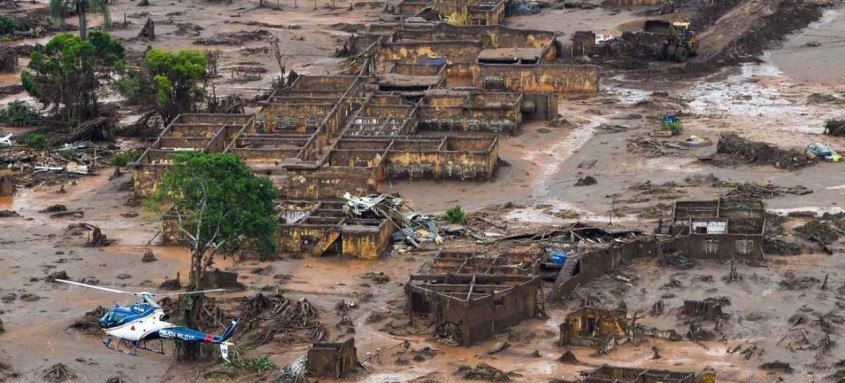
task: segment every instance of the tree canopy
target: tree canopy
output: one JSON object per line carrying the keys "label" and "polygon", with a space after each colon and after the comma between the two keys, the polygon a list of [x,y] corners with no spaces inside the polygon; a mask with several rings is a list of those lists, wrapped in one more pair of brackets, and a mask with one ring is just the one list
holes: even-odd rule
{"label": "tree canopy", "polygon": [[190,237],[196,260],[192,260],[192,285],[201,277],[203,268],[211,264],[211,257],[218,253],[225,255],[231,254],[245,245],[253,246],[263,258],[275,255],[276,247],[275,235],[276,231],[275,205],[276,191],[268,178],[256,176],[238,157],[227,153],[178,153],[173,155],[173,168],[165,176],[154,198],[170,200],[174,205],[181,220],[180,225],[184,233]]}
{"label": "tree canopy", "polygon": [[156,105],[159,113],[166,123],[170,121],[180,114],[196,110],[196,104],[202,101],[205,95],[202,82],[208,78],[207,71],[208,60],[205,54],[198,50],[188,49],[172,52],[160,49],[152,49],[146,55],[143,62],[143,67],[138,70],[130,70],[125,79],[120,83],[121,91],[131,102],[142,104],[152,103]]}
{"label": "tree canopy", "polygon": [[52,17],[63,22],[71,13],[76,13],[78,18],[79,30],[79,37],[83,40],[87,39],[88,35],[87,30],[87,13],[100,13],[103,17],[103,29],[108,30],[111,25],[110,11],[107,5],[107,1],[101,0],[50,0],[49,5],[49,10]]}
{"label": "tree canopy", "polygon": [[125,50],[121,43],[111,38],[108,34],[101,32],[92,32],[87,40],[82,40],[77,36],[67,33],[57,35],[47,43],[43,52],[33,52],[27,68],[21,73],[22,85],[26,91],[45,106],[51,108],[68,122],[81,122],[97,114],[96,101],[97,75],[109,73],[122,70]]}

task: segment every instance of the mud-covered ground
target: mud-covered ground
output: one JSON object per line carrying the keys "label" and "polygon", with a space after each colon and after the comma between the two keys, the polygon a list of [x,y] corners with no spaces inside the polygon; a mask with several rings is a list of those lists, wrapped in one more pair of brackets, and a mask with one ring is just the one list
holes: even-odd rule
{"label": "mud-covered ground", "polygon": [[[218,260],[217,267],[237,272],[248,290],[219,296],[255,295],[264,286],[279,286],[287,298],[305,298],[315,306],[331,340],[345,333],[334,305],[345,299],[357,303],[347,314],[354,325],[359,357],[369,369],[343,380],[364,382],[455,381],[454,371],[461,365],[482,362],[523,375],[512,380],[529,382],[576,377],[580,370],[604,364],[691,370],[713,365],[720,382],[810,382],[833,371],[831,366],[845,357],[841,340],[844,274],[839,242],[834,256],[813,253],[771,258],[764,265],[738,265],[742,281],[730,283],[721,280],[730,267],[720,262],[700,262],[691,270],[675,270],[641,259],[581,289],[571,301],[547,303],[548,318],[525,321],[515,330],[468,349],[439,344],[430,334],[397,336],[381,330],[388,323],[405,323],[403,282],[432,255],[426,252],[396,254],[376,262],[331,258],[283,259],[270,262]],[[490,218],[513,227],[562,224],[577,219],[634,228],[651,227],[674,200],[713,198],[733,189],[714,181],[769,183],[785,187],[802,185],[812,190],[812,194],[779,196],[765,201],[775,213],[840,211],[845,197],[845,165],[821,162],[799,170],[721,162],[714,154],[720,134],[735,132],[747,138],[798,150],[817,140],[845,151],[845,139],[821,135],[825,119],[845,117],[841,103],[814,103],[813,93],[845,98],[841,77],[845,56],[838,54],[844,20],[841,9],[826,11],[820,22],[788,40],[783,48],[765,52],[762,63],[726,68],[705,78],[683,81],[616,75],[604,77],[601,92],[595,96],[562,98],[559,107],[565,125],[527,124],[520,135],[503,139],[499,151],[501,166],[494,181],[479,183],[403,181],[386,184],[385,189],[399,192],[420,210],[436,214],[458,203],[470,210],[491,210]],[[0,335],[0,361],[20,374],[6,381],[41,381],[42,370],[61,361],[79,376],[77,381],[99,382],[118,375],[129,381],[200,381],[212,366],[175,363],[173,357],[144,353],[136,357],[105,350],[97,336],[84,335],[67,327],[97,305],[109,306],[116,298],[110,294],[64,287],[42,280],[60,269],[76,280],[94,276],[102,285],[133,290],[156,290],[163,280],[188,271],[187,249],[149,245],[161,222],[140,206],[127,206],[129,174],[112,180],[105,171],[65,186],[67,193],[58,193],[59,185],[20,190],[14,198],[0,200],[0,210],[14,210],[22,216],[0,219],[0,296],[15,296],[0,303],[0,313],[6,332]],[[329,3],[284,4],[285,10],[261,9],[256,2],[152,2],[147,8],[125,0],[114,5],[114,21],[121,22],[125,13],[131,25],[114,33],[127,40],[135,36],[146,18],[129,15],[147,11],[156,22],[157,41],[131,41],[130,48],[138,53],[148,46],[172,48],[195,47],[223,50],[221,68],[239,65],[267,67],[260,79],[243,81],[229,71],[216,81],[218,91],[248,93],[266,85],[277,72],[271,54],[248,52],[268,45],[265,39],[218,47],[195,45],[192,41],[232,31],[265,29],[280,39],[289,66],[302,73],[335,72],[339,61],[331,56],[344,34],[336,24],[373,22],[381,8],[377,5],[338,3],[339,9],[328,9]],[[572,349],[581,363],[569,366],[556,361],[565,350],[556,344],[561,320],[580,298],[593,292],[608,305],[624,300],[630,312],[648,313],[656,299],[664,299],[667,313],[643,318],[644,323],[685,332],[686,326],[676,312],[683,300],[727,296],[732,301],[724,310],[729,316],[715,341],[672,342],[640,339],[599,358],[588,348]],[[616,35],[644,16],[629,10],[544,10],[541,15],[508,18],[509,25],[537,28],[551,27],[565,33],[595,25],[597,30]],[[814,351],[799,349],[796,330],[814,336],[815,327],[793,326],[797,314],[811,322],[824,315],[833,326],[836,343],[814,368]],[[271,344],[247,350],[248,356],[266,356],[282,367],[306,352],[309,344],[289,345]],[[83,246],[88,232],[76,236],[67,226],[78,221],[96,225],[117,242],[101,249]],[[649,136],[662,114],[679,112],[686,127],[682,135],[666,140]],[[37,211],[57,203],[84,210],[84,218],[51,218]],[[416,351],[430,345],[437,355],[417,358],[398,351],[406,339]],[[792,374],[764,372],[757,367],[771,361],[790,363]],[[201,25],[200,36],[175,35],[179,23]],[[819,281],[792,288],[795,278],[823,279],[828,274],[830,289],[821,291]],[[384,272],[390,280],[382,285],[361,277],[369,271]],[[692,135],[709,140],[713,144],[678,149]],[[270,381],[276,372],[239,377],[237,381]],[[486,352],[505,339],[513,346],[492,356]],[[598,184],[575,187],[576,180],[590,174]],[[159,260],[143,264],[141,256],[150,247]],[[0,76],[3,85],[16,82],[16,76]],[[652,360],[652,346],[658,346],[662,359]],[[491,205],[514,203],[510,208],[492,209]],[[446,246],[472,246],[468,243],[447,242]],[[634,281],[629,285],[616,278],[617,274]],[[819,41],[822,46],[806,46],[807,40]],[[372,313],[380,313],[383,319],[372,322]],[[743,349],[755,349],[746,360]],[[398,357],[411,361],[398,365]],[[123,216],[132,210],[138,217]]]}

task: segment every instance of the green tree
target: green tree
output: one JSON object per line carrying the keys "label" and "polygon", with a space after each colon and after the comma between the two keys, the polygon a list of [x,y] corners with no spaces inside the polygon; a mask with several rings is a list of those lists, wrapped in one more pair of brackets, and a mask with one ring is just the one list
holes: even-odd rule
{"label": "green tree", "polygon": [[0,36],[12,35],[16,31],[20,30],[21,28],[18,22],[14,19],[8,16],[4,15],[0,15]]}
{"label": "green tree", "polygon": [[466,224],[467,220],[466,219],[466,213],[459,204],[447,210],[443,216],[443,219],[453,224]]}
{"label": "green tree", "polygon": [[152,49],[145,56],[143,66],[140,70],[131,70],[119,85],[122,93],[130,102],[156,105],[158,112],[167,124],[181,113],[196,111],[198,103],[204,99],[205,93],[202,85],[208,78],[207,68],[208,62],[206,55],[199,50],[187,49],[176,52],[172,52],[160,49]]}
{"label": "green tree", "polygon": [[71,34],[61,34],[56,36],[47,43],[43,52],[33,52],[27,68],[21,73],[22,85],[26,91],[49,109],[53,109],[56,114],[71,123],[84,121],[97,115],[97,77],[122,71],[125,50],[121,43],[102,32],[92,32],[87,41]]}
{"label": "green tree", "polygon": [[79,35],[80,39],[84,40],[88,38],[87,27],[87,13],[100,13],[103,17],[103,26],[104,30],[108,30],[111,25],[110,11],[105,0],[50,0],[49,7],[50,14],[53,18],[62,22],[72,13],[75,12],[78,18],[79,30]]}
{"label": "green tree", "polygon": [[35,109],[24,102],[20,100],[14,100],[8,104],[8,106],[0,111],[0,122],[4,122],[10,125],[19,127],[35,125],[40,121],[40,117]]}
{"label": "green tree", "polygon": [[[191,290],[204,288],[200,284],[204,271],[214,263],[214,257],[219,254],[224,257],[229,256],[246,246],[256,249],[263,258],[272,257],[276,251],[275,233],[277,228],[274,201],[277,194],[268,178],[256,176],[237,156],[226,153],[178,153],[173,155],[173,167],[165,176],[159,188],[152,198],[172,203],[180,224],[181,229],[191,244],[191,266],[188,285]],[[196,326],[201,308],[202,295],[191,296],[190,309],[185,316],[187,326]],[[182,358],[195,359],[200,356],[199,348],[187,344],[181,349]]]}

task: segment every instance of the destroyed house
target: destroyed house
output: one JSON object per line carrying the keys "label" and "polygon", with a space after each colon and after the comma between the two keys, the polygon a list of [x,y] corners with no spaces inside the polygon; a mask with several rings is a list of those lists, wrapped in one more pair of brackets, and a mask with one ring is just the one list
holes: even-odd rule
{"label": "destroyed house", "polygon": [[388,3],[385,8],[385,13],[396,15],[403,19],[420,15],[427,10],[431,9],[431,0],[403,0],[396,5],[390,6]]}
{"label": "destroyed house", "polygon": [[[697,378],[695,373],[689,372],[678,372],[663,370],[631,368],[604,365],[585,375],[584,383],[702,383],[706,381]],[[715,382],[715,380],[707,380],[707,382]]]}
{"label": "destroyed house", "polygon": [[670,231],[673,236],[685,236],[682,242],[675,244],[677,248],[696,258],[723,259],[759,259],[763,257],[762,247],[765,230],[765,209],[761,200],[751,199],[723,199],[704,201],[677,201],[674,207]]}
{"label": "destroyed house", "polygon": [[455,1],[441,0],[433,0],[431,3],[431,8],[444,19],[445,23],[457,25],[496,25],[502,22],[505,16],[505,0],[459,0]]}
{"label": "destroyed house", "polygon": [[554,32],[514,29],[497,25],[481,26],[457,26],[446,24],[409,25],[394,25],[395,31],[386,30],[381,26],[372,26],[363,35],[351,37],[344,48],[351,54],[366,52],[365,56],[373,58],[369,70],[385,77],[384,89],[421,90],[442,79],[423,72],[417,73],[417,79],[399,78],[392,74],[394,65],[400,64],[445,66],[445,87],[450,88],[467,86],[481,89],[539,94],[592,93],[598,90],[598,67],[591,65],[575,65],[553,64],[562,48]]}
{"label": "destroyed house", "polygon": [[594,307],[584,307],[566,315],[560,326],[560,337],[559,341],[561,345],[570,345],[590,347],[595,347],[621,339],[627,335],[627,319],[625,310],[606,310]]}
{"label": "destroyed house", "polygon": [[[565,296],[574,291],[577,287],[582,286],[603,275],[616,269],[623,260],[641,257],[655,257],[662,252],[668,253],[674,244],[672,238],[635,236],[624,239],[613,240],[602,246],[570,255],[560,267],[555,282],[556,295]],[[546,261],[543,265],[547,270],[551,268]]]}
{"label": "destroyed house", "polygon": [[202,152],[224,152],[229,142],[240,134],[248,134],[254,132],[255,122],[253,115],[201,114],[181,114],[164,129],[155,142],[146,149],[133,165],[133,187],[140,196],[148,196],[154,191],[162,177],[172,164],[170,157],[173,153],[189,151]]}
{"label": "destroyed house", "polygon": [[468,346],[490,339],[493,335],[537,315],[537,298],[541,284],[531,257],[517,254],[505,255],[492,255],[444,251],[439,253],[422,273],[412,274],[406,287],[407,308],[411,314],[423,313],[432,315],[436,336],[450,340],[459,345]]}
{"label": "destroyed house", "polygon": [[374,259],[387,253],[392,247],[391,236],[395,230],[394,225],[385,219],[367,219],[350,217],[342,208],[344,201],[283,201],[279,208],[277,241],[281,252],[321,256],[331,253],[349,257],[368,259]]}

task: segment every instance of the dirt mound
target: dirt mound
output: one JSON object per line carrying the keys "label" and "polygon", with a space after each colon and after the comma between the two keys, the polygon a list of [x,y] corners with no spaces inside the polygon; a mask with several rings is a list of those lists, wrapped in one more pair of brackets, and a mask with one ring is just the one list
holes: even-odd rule
{"label": "dirt mound", "polygon": [[836,136],[845,136],[845,120],[832,120],[827,121],[825,125],[825,134]]}
{"label": "dirt mound", "polygon": [[764,50],[774,48],[781,44],[788,35],[805,28],[811,23],[819,19],[822,15],[821,9],[802,0],[786,0],[782,1],[771,1],[772,4],[780,4],[773,13],[754,22],[743,36],[730,44],[723,50],[721,60],[725,58],[741,60],[745,57],[752,56],[756,57],[762,54]]}
{"label": "dirt mound", "polygon": [[717,146],[717,153],[729,156],[734,160],[738,160],[747,164],[762,165],[771,165],[778,168],[793,170],[813,165],[815,162],[799,151],[782,149],[766,143],[748,140],[732,133],[720,137]]}
{"label": "dirt mound", "polygon": [[758,56],[765,50],[775,46],[791,33],[804,28],[810,23],[820,18],[823,13],[820,9],[801,0],[745,0],[714,22],[712,27],[700,34],[701,49],[699,61],[716,61],[726,64],[748,60]]}

